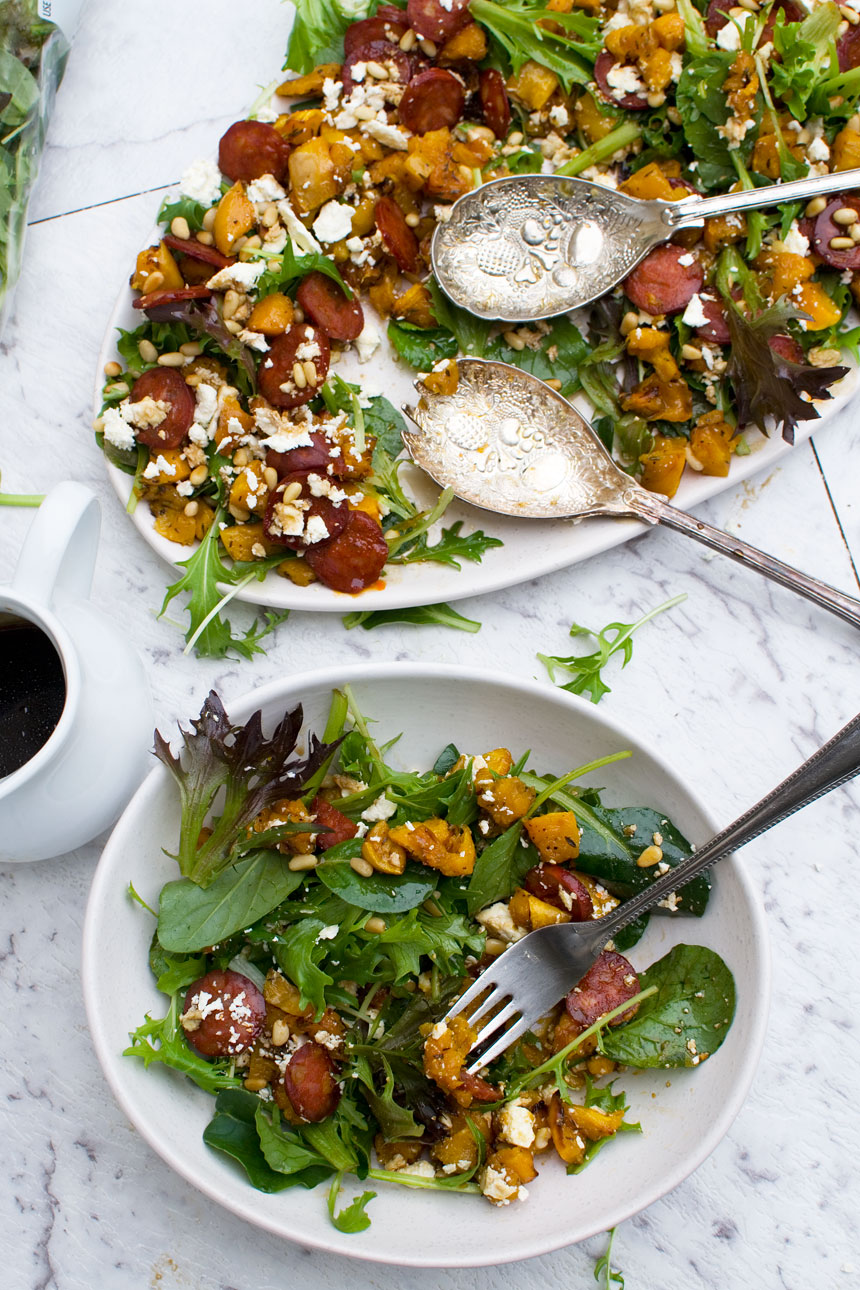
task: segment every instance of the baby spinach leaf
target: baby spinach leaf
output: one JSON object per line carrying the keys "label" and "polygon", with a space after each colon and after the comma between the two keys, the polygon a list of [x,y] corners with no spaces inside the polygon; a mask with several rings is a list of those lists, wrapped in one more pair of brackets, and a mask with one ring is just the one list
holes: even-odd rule
{"label": "baby spinach leaf", "polygon": [[164,949],[159,942],[156,931],[151,944],[149,958],[150,967],[156,979],[157,988],[163,993],[171,996],[187,987],[206,972],[206,960],[204,955],[191,955],[180,953],[172,953]]}
{"label": "baby spinach leaf", "polygon": [[192,232],[202,229],[204,220],[208,207],[199,201],[183,195],[173,200],[164,199],[159,210],[157,218],[158,223],[169,227],[176,217],[185,218]]}
{"label": "baby spinach leaf", "polygon": [[293,1185],[293,1180],[286,1174],[277,1172],[270,1167],[263,1152],[255,1123],[256,1109],[260,1104],[258,1097],[239,1088],[223,1092],[217,1097],[215,1115],[203,1131],[203,1140],[209,1146],[230,1156],[241,1164],[253,1186],[262,1192],[275,1193]]}
{"label": "baby spinach leaf", "polygon": [[614,935],[613,940],[614,947],[617,951],[624,953],[638,943],[647,929],[650,919],[650,912],[646,912],[635,919]]}
{"label": "baby spinach leaf", "polygon": [[302,1007],[312,1004],[318,1016],[325,1008],[325,986],[332,984],[333,978],[319,967],[319,963],[328,953],[327,942],[318,940],[319,934],[326,926],[321,919],[308,916],[291,925],[285,937],[273,939],[272,949],[279,966],[287,977],[297,986],[300,992],[300,1003]]}
{"label": "baby spinach leaf", "polygon": [[[262,1153],[268,1166],[277,1173],[290,1176],[290,1183],[311,1187],[331,1176],[332,1167],[319,1153],[305,1144],[299,1133],[280,1122],[275,1108],[270,1115],[257,1098],[257,1104],[254,1114],[254,1124]],[[242,1113],[247,1114],[247,1109],[243,1106]]]}
{"label": "baby spinach leaf", "polygon": [[362,1054],[356,1062],[355,1072],[363,1087],[363,1093],[386,1141],[397,1141],[407,1138],[421,1138],[424,1133],[424,1125],[418,1123],[410,1109],[399,1104],[395,1099],[395,1081],[390,1062],[384,1057],[378,1057],[377,1061],[385,1080],[382,1092],[378,1091],[374,1082],[369,1058]]}
{"label": "baby spinach leaf", "polygon": [[420,328],[412,324],[391,320],[388,325],[387,332],[389,340],[396,353],[417,371],[428,372],[442,359],[456,357],[459,347],[456,337],[446,328]]}
{"label": "baby spinach leaf", "polygon": [[376,436],[377,442],[390,457],[396,458],[402,449],[402,431],[405,427],[404,419],[398,410],[382,394],[370,397],[370,406],[363,409],[365,430],[369,434]]}
{"label": "baby spinach leaf", "polygon": [[589,358],[591,347],[570,319],[564,317],[553,321],[550,333],[542,338],[537,348],[514,349],[506,341],[503,335],[497,337],[488,345],[486,353],[487,358],[512,364],[543,380],[561,379],[561,393],[567,398],[580,387],[579,370]]}
{"label": "baby spinach leaf", "polygon": [[[712,49],[707,55],[688,61],[679,78],[676,93],[676,106],[682,117],[684,135],[698,163],[697,173],[706,187],[728,188],[737,178],[731,152],[736,151],[744,162],[748,160],[758,128],[749,129],[737,149],[729,150],[729,142],[718,130],[726,124],[730,114],[723,86],[735,57],[733,52]],[[761,120],[761,102],[758,98],[754,118],[756,128]]]}
{"label": "baby spinach leaf", "polygon": [[598,1042],[602,1051],[613,1060],[636,1068],[693,1067],[716,1051],[725,1038],[734,1016],[736,997],[733,975],[718,954],[704,946],[677,945],[639,976],[641,989],[657,986],[657,993],[642,1001],[637,1013],[630,1022],[602,1034]]}
{"label": "baby spinach leaf", "polygon": [[165,949],[177,952],[189,952],[213,945],[256,922],[286,899],[302,883],[303,875],[289,870],[286,857],[277,852],[256,850],[222,872],[209,887],[203,888],[186,878],[170,882],[162,889],[159,908],[158,937]]}
{"label": "baby spinach leaf", "polygon": [[336,1209],[337,1198],[341,1189],[340,1174],[333,1182],[329,1190],[327,1202],[331,1222],[337,1230],[347,1234],[354,1234],[365,1230],[370,1227],[371,1221],[365,1211],[368,1204],[378,1194],[369,1190],[364,1192],[338,1213]]}
{"label": "baby spinach leaf", "polygon": [[360,855],[362,843],[361,839],[356,838],[329,849],[325,857],[315,870],[316,874],[327,888],[355,907],[377,913],[399,913],[418,907],[436,887],[436,874],[416,865],[409,865],[406,872],[401,875],[391,875],[376,872],[368,877],[361,876],[352,869],[349,863],[350,858]]}
{"label": "baby spinach leaf", "polygon": [[454,744],[448,744],[442,751],[437,758],[433,766],[433,773],[437,775],[447,775],[459,758],[460,755],[458,750]]}
{"label": "baby spinach leaf", "polygon": [[432,313],[441,327],[455,336],[460,351],[465,355],[477,357],[484,356],[490,332],[493,324],[477,317],[468,311],[456,305],[445,296],[435,279],[430,277],[426,284],[432,299]]}
{"label": "baby spinach leaf", "polygon": [[522,845],[522,821],[518,821],[483,849],[478,858],[467,891],[467,908],[472,915],[486,906],[510,896],[527,871],[539,861],[538,853],[532,844]]}

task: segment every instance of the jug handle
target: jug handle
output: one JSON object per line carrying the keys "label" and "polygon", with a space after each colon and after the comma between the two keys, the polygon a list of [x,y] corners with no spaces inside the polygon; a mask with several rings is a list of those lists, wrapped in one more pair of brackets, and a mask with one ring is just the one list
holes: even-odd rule
{"label": "jug handle", "polygon": [[42,503],[26,537],[11,585],[14,591],[32,599],[48,610],[56,602],[85,599],[89,596],[95,564],[100,526],[100,508],[96,496],[79,482],[65,481],[53,487]]}

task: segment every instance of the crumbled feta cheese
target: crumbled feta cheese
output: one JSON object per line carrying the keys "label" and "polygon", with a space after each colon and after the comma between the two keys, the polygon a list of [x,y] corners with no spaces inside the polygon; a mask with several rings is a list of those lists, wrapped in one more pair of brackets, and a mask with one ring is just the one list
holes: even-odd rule
{"label": "crumbled feta cheese", "polygon": [[246,193],[249,200],[254,203],[267,203],[280,201],[286,197],[285,191],[271,174],[266,174],[250,182],[246,188]]}
{"label": "crumbled feta cheese", "polygon": [[645,91],[645,87],[636,67],[632,65],[617,63],[608,71],[606,79],[613,93],[613,98],[620,99],[623,95],[641,93]]}
{"label": "crumbled feta cheese", "polygon": [[321,252],[322,248],[310,232],[299,219],[288,200],[278,201],[278,210],[280,218],[292,242],[302,251],[308,253]]}
{"label": "crumbled feta cheese", "polygon": [[304,537],[307,544],[311,545],[327,539],[331,536],[329,531],[322,517],[318,515],[311,515],[308,519],[306,524]]}
{"label": "crumbled feta cheese", "polygon": [[119,449],[126,450],[134,448],[136,443],[133,429],[124,418],[120,408],[108,408],[103,415],[103,432],[106,440]]}
{"label": "crumbled feta cheese", "polygon": [[524,936],[525,932],[514,923],[507,905],[502,902],[498,902],[481,911],[476,916],[477,920],[485,929],[489,933],[502,940],[513,943]]}
{"label": "crumbled feta cheese", "polygon": [[807,154],[810,160],[817,162],[829,160],[830,154],[830,148],[825,139],[821,137],[814,137],[808,146],[807,150]]}
{"label": "crumbled feta cheese", "polygon": [[805,257],[809,252],[809,239],[800,231],[796,221],[793,221],[787,234],[783,241],[783,249],[787,252]]}
{"label": "crumbled feta cheese", "polygon": [[237,335],[238,340],[250,348],[262,353],[268,351],[269,347],[268,341],[263,333],[243,328]]}
{"label": "crumbled feta cheese", "polygon": [[239,291],[246,292],[254,287],[259,278],[265,271],[266,267],[264,261],[256,262],[237,262],[218,271],[206,284],[211,290],[226,291],[231,288]]}
{"label": "crumbled feta cheese", "polygon": [[567,108],[564,105],[560,104],[551,107],[549,111],[549,119],[554,126],[562,128],[568,125],[570,118]]}
{"label": "crumbled feta cheese", "polygon": [[365,318],[364,328],[354,342],[358,352],[359,362],[365,363],[378,348],[381,342],[380,334],[374,323]]}
{"label": "crumbled feta cheese", "polygon": [[716,43],[719,48],[728,51],[735,52],[740,49],[743,30],[747,22],[751,19],[755,22],[757,15],[740,8],[733,8],[729,10],[730,20],[716,35]]}
{"label": "crumbled feta cheese", "polygon": [[517,1196],[519,1188],[509,1182],[504,1172],[489,1166],[483,1170],[480,1179],[481,1193],[496,1205],[506,1205]]}
{"label": "crumbled feta cheese", "polygon": [[162,455],[158,455],[157,457],[149,462],[143,472],[144,479],[155,479],[162,475],[169,477],[175,476],[176,472],[176,468],[175,464],[169,462]]}
{"label": "crumbled feta cheese", "polygon": [[697,292],[691,298],[682,316],[682,322],[693,329],[702,326],[708,323],[708,318],[704,310],[702,299]]}
{"label": "crumbled feta cheese", "polygon": [[181,194],[208,206],[221,196],[221,173],[213,161],[201,159],[194,162],[183,172],[179,185]]}
{"label": "crumbled feta cheese", "polygon": [[340,929],[338,925],[328,925],[321,929],[316,938],[317,941],[328,940],[333,939],[338,933]]}
{"label": "crumbled feta cheese", "polygon": [[432,1164],[426,1160],[419,1160],[412,1164],[407,1165],[398,1172],[419,1177],[432,1178],[436,1178],[436,1172]]}
{"label": "crumbled feta cheese", "polygon": [[314,233],[321,243],[331,244],[343,240],[351,234],[353,209],[345,204],[332,200],[327,203],[322,207],[313,224]]}
{"label": "crumbled feta cheese", "polygon": [[384,793],[382,794],[361,813],[361,819],[371,822],[386,820],[391,817],[396,811],[396,805],[387,798]]}
{"label": "crumbled feta cheese", "polygon": [[218,392],[214,387],[205,382],[201,382],[196,391],[194,422],[203,426],[209,426],[218,409]]}
{"label": "crumbled feta cheese", "polygon": [[395,150],[408,151],[408,142],[410,135],[398,126],[392,125],[386,121],[373,120],[361,123],[361,130],[384,146],[389,147]]}
{"label": "crumbled feta cheese", "polygon": [[503,1107],[498,1116],[499,1136],[513,1145],[527,1148],[531,1146],[535,1137],[534,1114],[526,1107],[514,1104]]}

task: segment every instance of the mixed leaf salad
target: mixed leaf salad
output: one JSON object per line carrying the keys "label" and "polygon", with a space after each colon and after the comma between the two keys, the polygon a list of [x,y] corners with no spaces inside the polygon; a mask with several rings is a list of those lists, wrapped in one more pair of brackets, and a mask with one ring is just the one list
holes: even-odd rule
{"label": "mixed leaf salad", "polygon": [[119,338],[119,362],[108,364],[98,435],[110,459],[134,476],[131,504],[145,500],[159,534],[180,545],[200,544],[166,598],[188,595],[188,637],[203,654],[252,653],[280,615],[238,638],[219,614],[223,598],[273,570],[301,586],[313,581],[352,595],[375,585],[393,563],[478,560],[498,541],[455,524],[437,534],[450,494],[421,511],[399,480],[400,418],[389,402],[329,373],[340,353],[353,348],[363,363],[377,361],[385,323],[388,348],[438,394],[456,389],[458,355],[485,356],[519,365],[568,395],[589,398],[604,442],[645,487],[673,496],[685,470],[725,477],[733,454],[749,452],[744,427],[779,428],[790,442],[797,422],[814,418],[860,338],[848,320],[860,266],[860,199],[849,195],[710,220],[652,251],[617,290],[583,315],[514,328],[483,322],[449,302],[430,275],[430,237],[458,197],[493,178],[531,171],[581,176],[639,198],[668,200],[852,168],[860,158],[860,15],[851,7],[783,0],[744,0],[743,7],[699,0],[409,0],[406,5],[298,0],[285,63],[290,76],[250,117],[231,126],[219,142],[218,163],[196,162],[183,178],[181,196],[161,208],[162,237],[139,255],[131,282],[144,322]]}
{"label": "mixed leaf salad", "polygon": [[[398,771],[387,758],[397,739],[378,746],[349,689],[335,691],[323,737],[302,735],[302,709],[286,713],[271,736],[264,735],[259,712],[235,726],[213,692],[175,754],[158,733],[155,751],[177,783],[183,812],[175,852],[179,873],[160,893],[149,960],[159,990],[168,997],[163,1017],[147,1017],[132,1034],[127,1056],[178,1071],[216,1099],[204,1141],[237,1161],[253,1186],[267,1192],[328,1182],[331,1219],[343,1232],[366,1229],[370,1190],[340,1212],[336,1204],[342,1176],[484,1196],[497,1206],[524,1199],[541,1159],[559,1158],[574,1175],[618,1133],[637,1132],[615,1078],[619,1068],[694,1068],[720,1048],[734,1016],[735,990],[730,970],[711,949],[682,943],[642,971],[625,958],[645,930],[648,914],[627,929],[541,1023],[478,1075],[463,1068],[475,1034],[466,1020],[441,1021],[452,1001],[506,947],[540,925],[599,918],[691,853],[689,843],[659,810],[648,806],[606,807],[599,792],[574,781],[630,754],[615,754],[557,777],[500,747],[479,755],[447,745],[428,771]],[[710,880],[700,875],[656,909],[659,916],[702,915],[708,904]]]}

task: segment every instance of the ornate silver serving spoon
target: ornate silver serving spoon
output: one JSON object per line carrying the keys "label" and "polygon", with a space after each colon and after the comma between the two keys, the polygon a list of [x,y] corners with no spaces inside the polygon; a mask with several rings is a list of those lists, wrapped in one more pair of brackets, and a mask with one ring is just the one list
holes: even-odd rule
{"label": "ornate silver serving spoon", "polygon": [[[650,251],[680,229],[702,223],[707,218],[846,191],[860,186],[860,168],[706,198],[691,196],[676,201],[642,200],[581,179],[530,174],[492,181],[458,199],[447,222],[436,226],[431,245],[432,269],[443,290],[457,304],[485,319],[524,322],[551,317],[588,304],[616,286]],[[833,228],[835,237],[847,233],[843,227]]]}
{"label": "ornate silver serving spoon", "polygon": [[599,517],[633,518],[651,524],[661,523],[687,535],[796,592],[859,628],[860,602],[668,504],[664,498],[641,487],[616,465],[587,421],[566,399],[530,374],[508,364],[466,358],[458,363],[459,383],[453,395],[434,395],[416,381],[420,396],[417,405],[402,409],[414,424],[402,435],[413,460],[443,487],[450,487],[459,498],[487,510],[525,518],[585,519]]}

